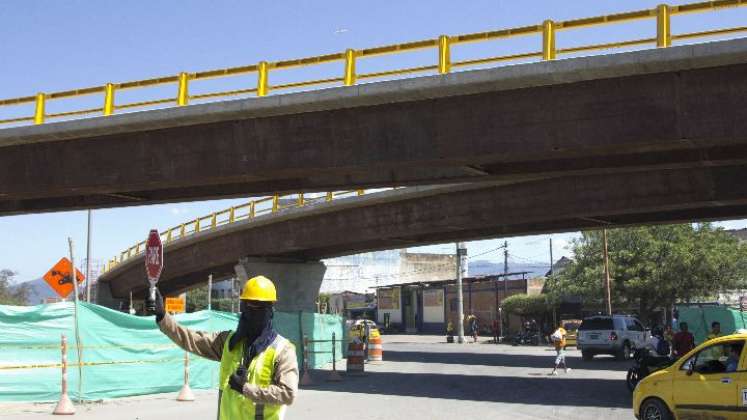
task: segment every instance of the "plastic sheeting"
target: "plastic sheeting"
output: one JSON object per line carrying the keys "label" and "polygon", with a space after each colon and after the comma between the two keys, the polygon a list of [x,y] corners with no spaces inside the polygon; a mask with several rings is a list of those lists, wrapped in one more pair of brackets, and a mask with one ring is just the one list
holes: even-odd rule
{"label": "plastic sheeting", "polygon": [[747,315],[737,310],[732,309],[726,306],[707,305],[697,306],[687,306],[683,305],[678,307],[679,317],[676,323],[685,322],[688,324],[688,329],[694,336],[697,344],[703,342],[711,330],[711,323],[717,320],[721,325],[721,331],[724,335],[733,333],[737,330],[747,328],[745,321],[747,319]]}
{"label": "plastic sheeting", "polygon": [[[153,317],[133,316],[93,304],[79,303],[78,315],[83,365],[79,367],[73,320],[74,304],[67,302],[29,307],[0,306],[0,401],[55,401],[59,399],[61,376],[61,335],[65,333],[68,343],[68,388],[71,399],[97,400],[135,395],[178,391],[183,383],[184,352],[159,331]],[[273,322],[278,332],[296,344],[300,367],[303,353],[302,336],[307,335],[310,340],[330,340],[333,331],[337,337],[342,337],[343,321],[341,317],[308,313],[287,313],[277,312]],[[177,321],[188,328],[205,331],[234,330],[238,319],[237,314],[213,311],[200,312],[176,315]],[[190,387],[203,389],[217,387],[218,363],[190,354]],[[319,367],[331,361],[331,343],[322,341],[310,343],[310,368]],[[337,358],[342,358],[342,344],[338,344]]]}

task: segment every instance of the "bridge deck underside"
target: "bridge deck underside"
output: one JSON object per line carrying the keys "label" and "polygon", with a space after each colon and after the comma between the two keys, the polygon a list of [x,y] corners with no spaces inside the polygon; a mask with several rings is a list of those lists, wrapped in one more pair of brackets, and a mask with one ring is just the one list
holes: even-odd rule
{"label": "bridge deck underside", "polygon": [[[406,189],[382,193],[382,199],[371,196],[346,203],[321,204],[317,211],[302,210],[282,217],[275,216],[212,232],[166,248],[166,265],[161,283],[164,291],[168,293],[184,290],[195,284],[204,282],[208,274],[231,275],[239,257],[250,256],[282,259],[311,260],[374,250],[397,248],[432,243],[637,224],[731,218],[747,216],[747,166],[730,166],[657,170],[595,175],[574,176],[504,185],[469,185],[447,186],[414,193]],[[132,289],[137,296],[147,289],[142,274],[142,258],[135,258],[104,276],[102,280],[111,283],[113,295],[122,298]]]}
{"label": "bridge deck underside", "polygon": [[[384,94],[362,106],[354,98],[346,105],[317,110],[313,102],[282,114],[245,116],[237,111],[234,119],[202,122],[195,116],[174,126],[61,140],[27,141],[21,138],[0,141],[0,215],[55,210],[117,206],[281,192],[320,191],[367,187],[483,181],[497,179],[518,181],[534,175],[551,176],[649,169],[741,164],[747,162],[747,65],[744,61],[710,67],[669,70],[643,74],[569,82],[561,80],[543,85],[507,89],[503,80],[514,69],[494,69],[423,78],[424,91],[412,90],[407,99],[387,100]],[[546,79],[560,78],[563,69],[574,75],[572,64],[577,63],[577,74],[605,57],[593,57],[534,64],[524,69],[544,69]],[[363,86],[297,94],[298,98],[339,95],[343,100],[351,89],[379,89]],[[176,119],[220,106],[211,104],[162,111]],[[284,96],[225,103],[236,107],[281,102]],[[447,86],[450,81],[460,81],[464,94],[450,90],[439,94],[434,84]],[[674,54],[678,47],[663,51],[629,53],[632,61],[646,54]],[[112,116],[110,121],[137,119],[136,114]],[[480,80],[479,88],[468,88],[470,77]],[[740,44],[747,58],[747,40]],[[496,74],[492,83],[485,75]]]}

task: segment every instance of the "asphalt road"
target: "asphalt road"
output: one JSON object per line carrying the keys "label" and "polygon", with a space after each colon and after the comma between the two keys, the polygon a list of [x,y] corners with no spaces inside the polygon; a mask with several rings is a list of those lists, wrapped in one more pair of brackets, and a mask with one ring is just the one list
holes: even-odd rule
{"label": "asphalt road", "polygon": [[[385,336],[384,362],[377,365],[367,364],[365,377],[344,377],[343,382],[327,382],[328,371],[313,371],[314,385],[301,389],[294,405],[289,408],[286,418],[315,420],[342,419],[370,420],[377,419],[448,419],[474,417],[478,418],[545,419],[632,419],[631,396],[625,387],[624,378],[629,362],[618,362],[610,358],[599,357],[590,362],[582,362],[578,350],[569,350],[568,362],[573,371],[554,377],[548,376],[554,361],[554,351],[547,347],[516,347],[483,343],[461,345],[444,343],[441,336]],[[75,418],[118,420],[152,419],[156,420],[215,419],[217,391],[196,391],[197,402],[174,402],[175,395],[165,394],[128,398],[79,406]],[[52,406],[48,404],[0,404],[0,419],[39,419],[51,417]]]}

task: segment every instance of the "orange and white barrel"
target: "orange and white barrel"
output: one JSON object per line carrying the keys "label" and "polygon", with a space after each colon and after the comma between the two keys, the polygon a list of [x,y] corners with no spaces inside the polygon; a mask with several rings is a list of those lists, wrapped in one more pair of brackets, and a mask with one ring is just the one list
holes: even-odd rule
{"label": "orange and white barrel", "polygon": [[383,346],[381,336],[377,335],[377,336],[369,338],[368,349],[368,362],[383,362]]}
{"label": "orange and white barrel", "polygon": [[356,339],[350,342],[348,346],[347,357],[347,363],[346,372],[349,374],[363,374],[364,370],[364,344],[360,341]]}

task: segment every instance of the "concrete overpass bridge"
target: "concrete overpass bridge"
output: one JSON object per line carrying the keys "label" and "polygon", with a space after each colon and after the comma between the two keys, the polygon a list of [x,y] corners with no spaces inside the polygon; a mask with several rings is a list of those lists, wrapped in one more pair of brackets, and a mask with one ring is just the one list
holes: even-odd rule
{"label": "concrete overpass bridge", "polygon": [[[746,32],[747,27],[722,28],[696,33],[671,32],[670,16],[747,5],[745,0],[720,0],[587,18],[434,39],[307,58],[192,73],[2,100],[0,107],[35,105],[34,116],[0,119],[5,124],[37,123],[0,130],[0,215],[303,191],[494,181],[514,182],[539,177],[601,174],[638,170],[744,164],[747,154],[747,39],[670,47],[671,43]],[[607,25],[647,19],[656,24],[656,37],[580,46],[555,47],[556,32],[594,25]],[[513,36],[539,36],[540,51],[456,61],[450,52],[466,42],[500,41]],[[356,62],[381,55],[423,50],[432,49],[437,60],[422,66],[370,73],[356,72]],[[336,62],[345,65],[342,73],[329,78],[272,84],[268,80],[287,69]],[[204,93],[189,93],[201,80],[248,74],[257,76],[256,88]],[[176,97],[130,103],[115,102],[115,92],[170,84],[176,87]],[[103,107],[48,113],[46,102],[101,94]],[[635,48],[656,44],[657,49],[559,60],[555,58],[614,48]],[[451,71],[533,58],[541,62],[459,72]],[[437,75],[365,84],[356,82],[430,72]],[[272,91],[289,91],[334,84],[344,86],[312,91],[266,96]],[[121,114],[115,112],[172,104],[179,107]],[[51,120],[98,114],[102,117],[47,123]],[[249,95],[259,97],[209,103],[201,101]]]}
{"label": "concrete overpass bridge", "polygon": [[[334,200],[320,200],[237,221],[235,209],[205,218],[204,229],[191,235],[178,235],[179,231],[194,231],[194,221],[164,232],[166,264],[159,287],[166,293],[177,293],[206,280],[208,274],[243,277],[257,273],[268,274],[278,281],[279,292],[284,296],[280,310],[312,310],[325,271],[320,259],[369,251],[444,242],[639,224],[747,217],[747,165],[663,169],[538,179],[519,182],[494,182],[404,188]],[[144,295],[147,286],[143,273],[143,255],[139,247],[127,251],[129,258],[123,258],[99,279],[102,285],[109,285],[112,298],[125,299],[132,289],[136,297]]]}

